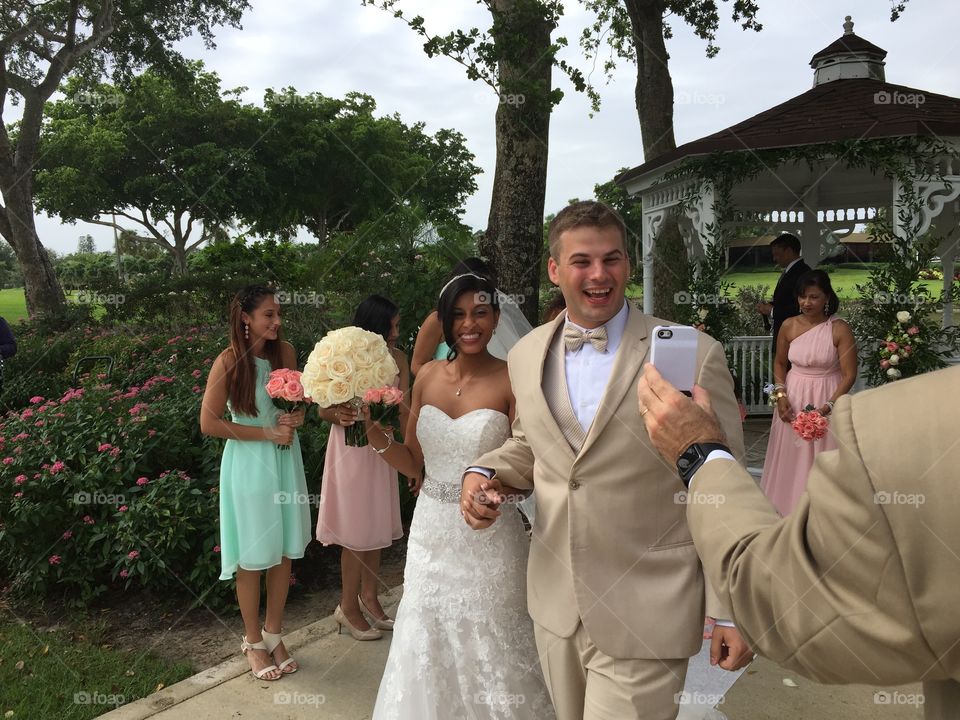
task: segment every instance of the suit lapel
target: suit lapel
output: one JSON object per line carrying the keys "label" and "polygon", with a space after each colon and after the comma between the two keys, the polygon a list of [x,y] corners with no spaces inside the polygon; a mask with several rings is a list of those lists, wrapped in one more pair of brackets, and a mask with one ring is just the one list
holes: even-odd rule
{"label": "suit lapel", "polygon": [[[545,370],[548,357],[555,349],[555,339],[565,320],[565,313],[561,313],[552,323],[550,332],[546,335],[536,372],[537,385],[541,391],[532,393],[534,405],[533,410],[533,416],[541,420],[550,434],[558,439],[557,445],[561,445],[573,461],[576,454],[570,445],[551,409],[548,400],[548,393],[558,392],[557,384],[554,379],[545,377]],[[552,374],[556,374],[558,367],[560,373],[564,374],[562,349],[560,358],[552,358]],[[522,422],[530,423],[531,419],[521,415]],[[569,397],[565,401],[569,406]]]}
{"label": "suit lapel", "polygon": [[636,377],[649,351],[647,317],[628,301],[628,319],[612,371],[596,414],[587,434],[587,437],[580,451],[579,457],[588,452],[611,419],[628,391],[634,388]]}

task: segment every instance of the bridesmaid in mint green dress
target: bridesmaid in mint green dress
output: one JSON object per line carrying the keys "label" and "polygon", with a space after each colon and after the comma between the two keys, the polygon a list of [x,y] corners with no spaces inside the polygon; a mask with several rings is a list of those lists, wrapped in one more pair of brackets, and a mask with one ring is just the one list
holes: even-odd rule
{"label": "bridesmaid in mint green dress", "polygon": [[[284,413],[274,406],[265,389],[271,370],[281,368],[297,369],[294,347],[281,339],[280,307],[271,288],[251,286],[239,291],[230,306],[230,347],[220,354],[211,368],[201,408],[201,430],[205,435],[226,439],[220,473],[220,528],[221,580],[230,580],[236,575],[237,595],[245,630],[241,647],[257,680],[276,680],[299,669],[282,642],[283,613],[290,581],[292,559],[302,558],[312,534],[305,476],[296,428],[302,425],[304,412]],[[266,571],[266,612],[262,630],[260,622],[261,572]],[[228,409],[232,420],[223,418]]]}

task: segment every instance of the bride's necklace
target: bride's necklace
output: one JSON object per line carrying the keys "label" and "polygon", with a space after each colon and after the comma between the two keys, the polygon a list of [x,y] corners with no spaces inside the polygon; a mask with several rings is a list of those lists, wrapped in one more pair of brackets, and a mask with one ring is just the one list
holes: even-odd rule
{"label": "bride's necklace", "polygon": [[456,387],[455,396],[460,397],[462,393],[462,388],[467,386],[474,378],[475,376],[460,377],[460,381],[456,383]]}

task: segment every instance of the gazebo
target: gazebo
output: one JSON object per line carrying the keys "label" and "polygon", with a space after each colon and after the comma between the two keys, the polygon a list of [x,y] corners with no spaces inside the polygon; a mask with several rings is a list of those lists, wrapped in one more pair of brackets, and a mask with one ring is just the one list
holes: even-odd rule
{"label": "gazebo", "polygon": [[[842,154],[822,154],[798,160],[796,155],[775,166],[765,165],[762,171],[728,188],[733,211],[718,219],[715,205],[718,193],[707,178],[678,174],[684,163],[694,158],[748,152],[758,157],[770,150],[841,147],[842,141],[912,139],[933,141],[940,150],[934,156],[902,158],[913,169],[907,181],[922,204],[911,216],[915,236],[929,231],[941,238],[939,253],[943,263],[945,290],[952,282],[960,232],[960,99],[886,82],[884,66],[885,51],[854,33],[851,18],[847,15],[843,35],[813,56],[814,82],[810,90],[728,128],[686,144],[621,174],[616,181],[642,202],[642,247],[645,312],[653,312],[653,248],[667,213],[678,213],[681,232],[691,259],[701,256],[710,235],[704,230],[718,220],[726,224],[762,227],[764,233],[792,232],[801,239],[803,255],[813,267],[841,240],[880,212],[888,213],[899,235],[905,230],[900,223],[905,181],[867,163],[849,164]],[[944,304],[943,325],[953,325],[953,302]]]}

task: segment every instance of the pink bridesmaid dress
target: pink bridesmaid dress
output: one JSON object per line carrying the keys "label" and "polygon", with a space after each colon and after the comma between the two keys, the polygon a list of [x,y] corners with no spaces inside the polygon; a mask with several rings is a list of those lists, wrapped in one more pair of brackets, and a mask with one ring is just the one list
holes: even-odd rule
{"label": "pink bridesmaid dress", "polygon": [[[782,517],[786,516],[794,509],[805,489],[808,475],[817,453],[837,448],[836,443],[830,431],[820,440],[807,441],[800,438],[789,423],[783,422],[775,410],[773,418],[761,480],[761,487]],[[818,408],[831,398],[841,381],[839,356],[833,341],[832,325],[837,319],[831,315],[826,321],[803,333],[790,343],[788,353],[791,366],[785,379],[786,392],[795,414],[808,405]]]}
{"label": "pink bridesmaid dress", "polygon": [[366,551],[386,548],[403,536],[400,511],[398,473],[385,462],[371,446],[358,447],[346,446],[343,427],[332,424],[326,450],[316,536],[323,545],[338,545],[356,551]]}

